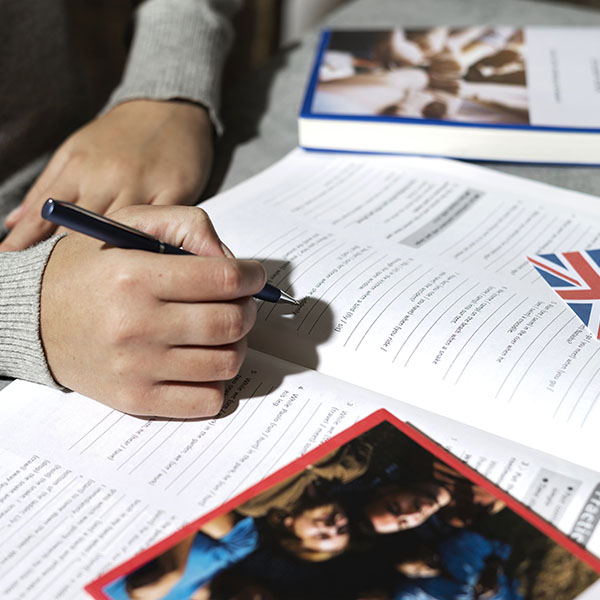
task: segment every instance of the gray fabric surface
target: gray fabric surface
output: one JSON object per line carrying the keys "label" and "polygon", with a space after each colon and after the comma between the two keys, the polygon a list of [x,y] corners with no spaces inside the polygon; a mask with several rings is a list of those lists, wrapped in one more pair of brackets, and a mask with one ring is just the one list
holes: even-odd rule
{"label": "gray fabric surface", "polygon": [[[91,116],[82,73],[73,53],[71,22],[66,0],[33,0],[29,2],[6,0],[0,5],[0,29],[3,45],[0,55],[0,224],[11,209],[19,203],[55,148],[78,126]],[[124,76],[109,102],[107,109],[122,101],[137,98],[169,99],[177,97],[206,105],[218,128],[217,111],[221,81],[221,70],[231,36],[230,15],[239,4],[239,0],[147,0],[138,7],[133,39]],[[41,278],[55,239],[23,252],[0,254],[0,376],[21,378],[52,385],[39,336],[39,313]],[[6,384],[7,379],[1,379],[0,388]]]}
{"label": "gray fabric surface", "polygon": [[[356,0],[333,13],[318,27],[306,35],[298,46],[282,53],[263,69],[253,74],[234,90],[228,90],[223,99],[223,116],[226,127],[226,134],[221,144],[212,192],[228,188],[259,172],[280,158],[297,145],[297,118],[307,79],[314,57],[320,27],[388,28],[392,26],[495,24],[538,25],[600,25],[600,11],[588,8],[525,0]],[[479,163],[501,171],[593,194],[600,190],[600,169],[589,167],[568,167]]]}

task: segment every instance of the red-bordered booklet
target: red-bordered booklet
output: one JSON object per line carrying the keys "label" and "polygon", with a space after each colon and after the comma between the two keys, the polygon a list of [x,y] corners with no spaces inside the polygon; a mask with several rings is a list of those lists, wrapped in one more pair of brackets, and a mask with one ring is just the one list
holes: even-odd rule
{"label": "red-bordered booklet", "polygon": [[419,432],[381,409],[205,516],[90,583],[85,589],[95,598],[241,599],[314,598],[425,600],[432,599],[569,600],[578,596],[598,579],[600,560]]}

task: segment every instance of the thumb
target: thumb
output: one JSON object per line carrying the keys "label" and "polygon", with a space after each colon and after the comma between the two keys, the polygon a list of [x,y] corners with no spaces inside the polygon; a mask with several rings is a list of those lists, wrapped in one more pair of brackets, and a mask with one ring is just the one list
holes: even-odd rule
{"label": "thumb", "polygon": [[130,206],[106,215],[115,220],[148,233],[167,243],[184,249],[196,255],[233,258],[232,254],[220,240],[209,217],[204,210],[196,207],[182,206],[174,206],[147,205],[143,206]]}

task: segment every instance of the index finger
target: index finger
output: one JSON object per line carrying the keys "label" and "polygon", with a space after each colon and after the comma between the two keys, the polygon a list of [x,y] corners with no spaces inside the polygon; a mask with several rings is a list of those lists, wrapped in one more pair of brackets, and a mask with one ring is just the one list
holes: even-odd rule
{"label": "index finger", "polygon": [[266,273],[259,261],[230,259],[225,257],[215,257],[180,255],[159,255],[126,250],[123,252],[136,252],[146,265],[144,279],[149,282],[150,290],[155,297],[164,301],[181,302],[226,301],[254,295],[262,289],[266,282]]}

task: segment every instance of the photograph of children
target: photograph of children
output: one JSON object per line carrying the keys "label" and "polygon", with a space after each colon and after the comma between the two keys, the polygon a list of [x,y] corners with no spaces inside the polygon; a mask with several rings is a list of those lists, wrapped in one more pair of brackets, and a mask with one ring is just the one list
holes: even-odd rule
{"label": "photograph of children", "polygon": [[[581,550],[585,563],[511,509],[513,501],[420,434],[381,410],[341,435],[286,468],[286,477],[274,475],[225,507],[174,536],[157,551],[147,550],[145,563],[116,569],[87,588],[97,598],[123,599],[266,600],[277,599],[420,600],[572,600],[598,579],[598,560]],[[562,535],[545,525],[557,540]]]}
{"label": "photograph of children", "polygon": [[501,26],[471,26],[462,28],[438,27],[416,30],[395,29],[387,31],[332,31],[319,67],[319,75],[312,105],[312,112],[318,114],[367,115],[496,124],[529,124],[529,117],[524,50],[524,31],[520,28]]}

